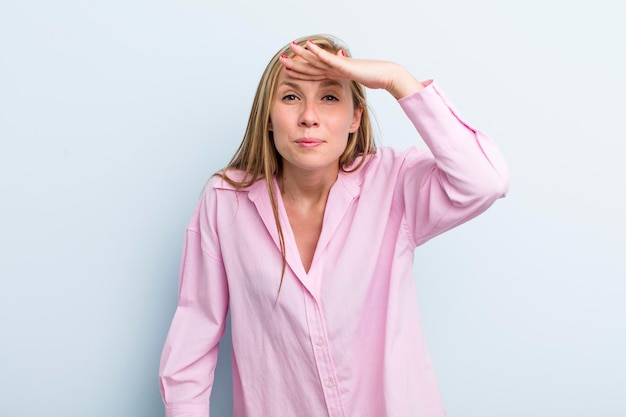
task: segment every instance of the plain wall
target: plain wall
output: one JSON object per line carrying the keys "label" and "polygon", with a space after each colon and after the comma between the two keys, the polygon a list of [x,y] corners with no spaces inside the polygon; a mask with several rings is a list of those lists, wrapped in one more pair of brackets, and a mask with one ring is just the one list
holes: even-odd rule
{"label": "plain wall", "polygon": [[[294,38],[313,33],[333,33],[349,43],[354,56],[393,60],[405,65],[420,79],[435,78],[462,115],[497,140],[511,167],[511,194],[478,218],[417,249],[415,271],[424,325],[449,417],[626,416],[626,232],[624,100],[626,94],[624,50],[626,8],[621,0],[500,2],[496,0],[411,2],[323,1],[308,3],[281,1],[44,1],[3,0],[0,4],[0,416],[146,417],[163,415],[157,380],[159,354],[174,310],[183,232],[206,179],[228,161],[241,140],[257,81],[273,53]],[[379,144],[403,148],[422,143],[395,101],[388,94],[373,90],[368,94],[381,131]],[[212,416],[231,415],[230,339],[223,340],[212,405]]]}

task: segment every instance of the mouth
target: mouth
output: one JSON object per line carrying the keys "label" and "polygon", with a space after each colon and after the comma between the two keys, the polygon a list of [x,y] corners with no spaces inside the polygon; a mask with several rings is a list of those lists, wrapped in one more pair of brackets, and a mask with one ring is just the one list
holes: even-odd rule
{"label": "mouth", "polygon": [[307,148],[311,148],[316,147],[324,143],[324,141],[320,139],[314,138],[301,138],[295,141],[295,143],[301,147]]}

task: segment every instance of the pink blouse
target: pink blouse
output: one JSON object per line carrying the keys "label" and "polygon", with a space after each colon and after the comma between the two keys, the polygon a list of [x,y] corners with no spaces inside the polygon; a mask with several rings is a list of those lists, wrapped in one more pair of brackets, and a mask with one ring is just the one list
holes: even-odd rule
{"label": "pink blouse", "polygon": [[309,273],[305,272],[280,195],[277,189],[278,207],[285,240],[287,266],[282,287],[276,302],[282,267],[278,235],[264,180],[238,192],[216,176],[209,182],[187,228],[180,276],[179,301],[162,354],[159,378],[167,417],[207,417],[220,338],[224,332],[227,309],[231,309],[234,417],[441,417],[444,410],[420,323],[413,273],[414,249],[431,238],[478,215],[508,191],[508,169],[494,142],[460,118],[434,82],[424,89],[398,101],[430,150],[413,147],[403,152],[381,147],[368,163],[354,173],[340,173],[329,194],[321,233]]}

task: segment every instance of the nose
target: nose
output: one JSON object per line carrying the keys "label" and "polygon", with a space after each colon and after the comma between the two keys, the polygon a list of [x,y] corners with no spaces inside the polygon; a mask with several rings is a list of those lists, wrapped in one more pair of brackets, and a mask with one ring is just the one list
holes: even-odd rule
{"label": "nose", "polygon": [[308,101],[303,104],[302,111],[300,115],[299,121],[299,125],[303,127],[314,127],[319,125],[318,114],[314,103]]}

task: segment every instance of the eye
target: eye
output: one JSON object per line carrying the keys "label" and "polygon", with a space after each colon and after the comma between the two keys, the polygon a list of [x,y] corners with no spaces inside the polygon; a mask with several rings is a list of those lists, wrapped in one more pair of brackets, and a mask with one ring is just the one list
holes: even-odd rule
{"label": "eye", "polygon": [[327,95],[322,98],[323,101],[339,101],[339,100],[336,96],[332,95]]}
{"label": "eye", "polygon": [[284,96],[283,96],[282,100],[285,101],[294,101],[298,99],[298,97],[296,95],[292,94],[288,94]]}

